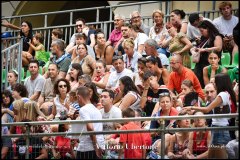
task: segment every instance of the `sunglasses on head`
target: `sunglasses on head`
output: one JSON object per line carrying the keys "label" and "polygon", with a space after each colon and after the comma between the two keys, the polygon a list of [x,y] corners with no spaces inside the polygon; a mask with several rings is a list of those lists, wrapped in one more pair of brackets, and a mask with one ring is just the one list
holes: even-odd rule
{"label": "sunglasses on head", "polygon": [[166,96],[170,96],[170,93],[168,92],[162,92],[164,93],[160,93],[159,96],[160,97]]}

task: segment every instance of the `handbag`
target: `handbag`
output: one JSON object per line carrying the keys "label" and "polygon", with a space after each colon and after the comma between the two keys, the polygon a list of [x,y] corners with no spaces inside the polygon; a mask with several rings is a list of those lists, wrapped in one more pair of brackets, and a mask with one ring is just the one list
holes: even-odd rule
{"label": "handbag", "polygon": [[[194,63],[198,63],[200,59],[200,52],[199,48],[194,47],[190,49],[190,51],[192,55],[192,62]],[[207,44],[208,40],[202,45],[201,49],[202,48]]]}

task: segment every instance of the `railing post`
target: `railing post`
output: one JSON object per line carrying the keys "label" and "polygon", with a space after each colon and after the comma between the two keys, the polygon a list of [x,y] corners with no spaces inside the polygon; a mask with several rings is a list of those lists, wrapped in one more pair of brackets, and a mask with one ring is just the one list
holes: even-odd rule
{"label": "railing post", "polygon": [[198,13],[200,10],[200,2],[202,1],[198,1],[197,7]]}
{"label": "railing post", "polygon": [[29,138],[30,134],[30,126],[31,128],[30,124],[26,124],[25,127],[26,125],[26,134],[27,132],[26,141],[26,152],[25,159],[29,159],[29,146],[30,142]]}
{"label": "railing post", "polygon": [[96,22],[99,22],[99,8],[97,8],[96,15]]}
{"label": "railing post", "polygon": [[19,44],[19,54],[17,55],[18,63],[18,74],[19,72],[18,77],[18,82],[21,83],[21,77],[22,79],[21,75],[22,76],[21,72],[22,64],[22,50],[23,42],[23,38],[21,37]]}
{"label": "railing post", "polygon": [[161,155],[161,159],[164,159],[165,155],[165,120],[164,119],[160,119],[160,128],[162,129],[161,134],[161,152],[160,150]]}
{"label": "railing post", "polygon": [[[47,28],[47,13],[44,17],[44,27]],[[44,33],[44,39],[46,38],[46,31],[45,29],[43,35]],[[46,45],[46,40],[44,40],[44,44],[45,47]]]}
{"label": "railing post", "polygon": [[[69,28],[69,32],[68,41],[69,39],[68,44],[69,44],[72,34],[72,27]],[[70,25],[73,25],[73,12],[70,12]],[[66,41],[66,43],[67,43],[67,42]]]}
{"label": "railing post", "polygon": [[[109,28],[109,35],[111,34],[111,30],[112,22],[111,24],[112,18],[112,14],[113,10],[112,12],[112,7],[110,7],[110,15],[109,19],[110,23]],[[107,34],[104,35],[107,36]]]}
{"label": "railing post", "polygon": [[7,79],[7,74],[9,70],[9,68],[10,62],[9,64],[10,60],[9,62],[10,56],[10,49],[8,49],[6,57],[6,70],[4,71],[6,71],[5,75],[6,73],[5,80],[4,89],[8,88],[7,87],[8,82]]}

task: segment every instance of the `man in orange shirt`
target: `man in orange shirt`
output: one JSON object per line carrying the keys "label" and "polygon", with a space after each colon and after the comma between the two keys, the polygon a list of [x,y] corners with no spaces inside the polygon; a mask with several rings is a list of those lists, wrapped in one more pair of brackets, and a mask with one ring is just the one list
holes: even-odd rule
{"label": "man in orange shirt", "polygon": [[191,80],[193,84],[194,90],[198,93],[199,97],[201,97],[202,100],[205,100],[205,96],[200,83],[193,71],[183,66],[182,59],[180,55],[175,55],[171,57],[170,61],[170,65],[172,69],[172,71],[170,74],[169,79],[168,86],[167,86],[170,91],[174,92],[174,89],[180,96],[182,91],[181,89],[181,85],[183,80],[187,79]]}

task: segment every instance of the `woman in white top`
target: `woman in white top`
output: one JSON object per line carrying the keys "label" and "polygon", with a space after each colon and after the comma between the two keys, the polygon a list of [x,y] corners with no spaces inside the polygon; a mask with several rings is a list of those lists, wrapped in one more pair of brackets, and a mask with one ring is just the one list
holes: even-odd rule
{"label": "woman in white top", "polygon": [[132,72],[136,73],[138,70],[138,62],[137,64],[138,59],[142,57],[143,56],[139,53],[135,51],[134,50],[134,41],[130,38],[126,39],[125,39],[122,44],[124,50],[126,54],[123,55],[123,59],[125,66],[125,68],[132,70]]}
{"label": "woman in white top", "polygon": [[[232,86],[229,75],[222,73],[220,73],[215,76],[215,85],[218,94],[214,101],[206,107],[184,107],[184,109],[202,111],[203,113],[207,113],[213,110],[213,114],[219,114],[236,113],[236,97],[234,92]],[[225,146],[231,139],[230,134],[232,133],[227,130],[213,130],[212,133],[212,138],[211,145],[213,145],[214,146],[210,148],[209,153],[210,158],[217,155],[222,158],[226,155],[226,151],[224,147],[219,147],[219,144],[221,146]],[[225,127],[229,125],[230,123],[229,118],[212,118],[212,127]],[[218,146],[218,150],[213,150],[217,148]],[[213,158],[217,158],[219,157],[215,157]]]}
{"label": "woman in white top", "polygon": [[143,55],[147,55],[146,54],[144,50],[144,42],[148,39],[149,39],[148,37],[139,26],[135,25],[130,25],[129,28],[130,28],[130,32],[129,37],[133,37],[134,39],[134,51],[135,51]]}
{"label": "woman in white top", "polygon": [[140,103],[140,96],[138,91],[131,78],[127,76],[126,76],[119,78],[119,83],[120,93],[122,94],[122,98],[120,102],[119,107],[122,111],[125,109],[130,107],[131,108],[135,110],[139,108],[140,108],[139,101]]}
{"label": "woman in white top", "polygon": [[47,120],[50,120],[55,118],[60,118],[61,114],[59,113],[64,112],[68,113],[69,108],[70,104],[69,100],[67,95],[71,88],[70,85],[69,81],[63,78],[60,78],[54,85],[54,92],[56,95],[55,99],[54,97],[52,112],[47,118]]}

